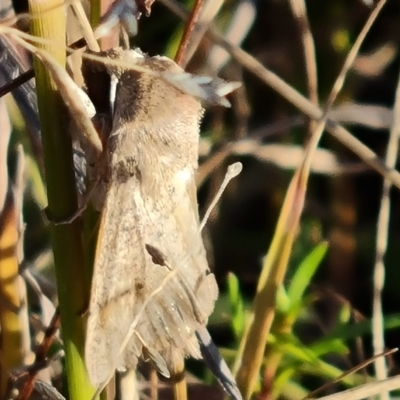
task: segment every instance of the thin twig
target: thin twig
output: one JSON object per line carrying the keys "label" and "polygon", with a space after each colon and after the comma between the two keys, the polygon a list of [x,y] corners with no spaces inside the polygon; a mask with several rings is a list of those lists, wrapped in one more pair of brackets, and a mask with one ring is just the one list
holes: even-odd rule
{"label": "thin twig", "polygon": [[[316,120],[320,119],[323,115],[322,110],[313,104],[306,98],[289,85],[274,73],[267,69],[257,60],[252,56],[240,48],[229,43],[218,31],[215,27],[209,26],[208,33],[213,40],[231,54],[232,58],[266,84],[283,96],[284,98],[295,106],[307,116]],[[356,138],[347,130],[335,121],[329,119],[326,128],[329,133],[357,155],[375,170],[383,176],[388,179],[398,188],[400,188],[400,173],[394,169],[387,168],[383,161],[369,148]],[[159,1],[182,19],[187,18],[187,12],[176,0],[161,0]]]}
{"label": "thin twig", "polygon": [[[349,52],[338,76],[335,81],[325,105],[323,114],[319,121],[307,150],[304,160],[306,161],[308,154],[315,152],[316,147],[325,128],[329,113],[339,93],[343,86],[346,77],[353,64],[355,59],[366,36],[387,0],[380,0],[376,7],[371,13],[368,19]],[[309,162],[311,162],[311,158],[310,156]]]}
{"label": "thin twig", "polygon": [[0,146],[0,216],[2,212],[5,203],[8,190],[8,167],[7,158],[10,136],[11,138],[11,124],[8,111],[5,100],[0,98],[0,123],[1,127]]}
{"label": "thin twig", "polygon": [[308,394],[301,400],[305,400],[309,399],[314,398],[316,394],[329,388],[336,383],[338,383],[344,378],[360,370],[365,368],[377,359],[380,358],[384,358],[392,354],[398,350],[396,347],[395,349],[391,349],[387,351],[376,355],[367,360],[366,360],[347,371],[337,377],[333,380],[326,383],[317,389]]}
{"label": "thin twig", "polygon": [[100,52],[100,48],[95,38],[92,28],[85,12],[81,1],[73,0],[71,6],[81,26],[81,30],[89,49],[96,52]]}
{"label": "thin twig", "polygon": [[191,35],[192,31],[193,31],[198,20],[199,19],[200,11],[205,0],[196,0],[196,2],[189,19],[186,23],[184,32],[183,33],[178,51],[175,58],[175,62],[179,65],[184,66],[184,61],[185,52],[189,42]]}
{"label": "thin twig", "polygon": [[[315,49],[314,42],[308,18],[305,1],[303,0],[290,0],[290,3],[293,14],[297,21],[301,35],[303,50],[306,73],[308,89],[308,95],[310,100],[313,104],[318,105],[318,87],[317,70]],[[311,132],[314,124],[311,122],[309,128],[309,132]]]}
{"label": "thin twig", "polygon": [[[60,318],[59,309],[57,308],[50,324],[46,331],[41,345],[38,349],[36,355],[34,363],[40,365],[44,363],[46,359],[49,349],[53,341],[55,334],[59,327],[60,323]],[[19,396],[17,400],[28,400],[34,388],[35,381],[38,373],[37,369],[31,368],[28,373],[29,375]]]}
{"label": "thin twig", "polygon": [[157,371],[152,367],[150,367],[150,379],[149,377],[150,385],[150,396],[151,400],[158,400],[158,383],[159,385]]}
{"label": "thin twig", "polygon": [[[224,38],[231,43],[240,46],[246,37],[253,25],[256,17],[257,11],[255,0],[240,0],[236,6],[227,28],[224,32]],[[218,45],[214,45],[211,50],[208,57],[208,63],[211,70],[217,73],[224,67],[231,58],[230,54],[219,46]]]}
{"label": "thin twig", "polygon": [[23,73],[6,84],[0,87],[0,98],[7,94],[34,77],[34,74],[33,69],[31,69]]}
{"label": "thin twig", "polygon": [[214,19],[220,10],[225,0],[208,0],[204,5],[197,22],[195,28],[192,32],[189,43],[186,48],[184,58],[181,65],[184,69],[190,61],[192,57],[199,45],[209,25]]}
{"label": "thin twig", "polygon": [[[374,354],[379,353],[383,351],[385,347],[384,338],[384,325],[382,305],[382,293],[384,285],[385,275],[385,271],[384,258],[387,250],[388,234],[390,215],[390,190],[392,185],[390,181],[384,179],[381,199],[381,203],[377,225],[376,251],[375,258],[373,285],[373,308],[372,325]],[[400,75],[399,75],[393,112],[394,116],[389,138],[385,161],[387,168],[394,168],[396,163],[399,145],[400,129]],[[377,379],[383,379],[387,378],[387,367],[385,358],[378,358],[374,364]],[[381,393],[381,400],[385,400],[389,399],[388,393]]]}
{"label": "thin twig", "polygon": [[370,15],[362,30],[358,36],[348,55],[347,56],[343,66],[337,78],[331,91],[325,106],[326,111],[325,112],[326,116],[333,104],[336,99],[339,92],[343,86],[346,77],[348,72],[352,66],[356,57],[359,52],[361,46],[367,34],[371,28],[384,5],[386,4],[387,0],[380,0]]}
{"label": "thin twig", "polygon": [[383,392],[391,391],[396,390],[400,388],[400,375],[389,378],[388,379],[362,385],[355,388],[323,397],[319,398],[319,400],[358,400],[366,398],[371,398],[371,396],[377,395]]}
{"label": "thin twig", "polygon": [[240,349],[238,353],[236,366],[238,367],[236,376],[239,388],[247,400],[253,393],[265,351],[266,342],[275,314],[275,309],[273,303],[266,305],[266,299],[273,302],[277,293],[271,292],[281,285],[286,272],[288,257],[291,252],[295,235],[300,219],[304,205],[307,186],[312,160],[327,122],[328,114],[342,87],[347,74],[353,63],[366,36],[387,0],[381,0],[368,18],[346,58],[342,68],[333,86],[325,106],[324,111],[306,148],[304,157],[289,186],[278,221],[274,236],[267,256],[264,260],[264,263],[258,284],[257,294],[254,300],[252,313],[248,329],[241,340]]}

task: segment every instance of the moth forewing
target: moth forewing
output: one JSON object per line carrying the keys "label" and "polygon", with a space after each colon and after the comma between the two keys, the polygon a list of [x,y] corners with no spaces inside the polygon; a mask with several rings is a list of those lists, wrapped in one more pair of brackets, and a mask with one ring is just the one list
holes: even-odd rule
{"label": "moth forewing", "polygon": [[[106,145],[108,170],[101,183],[106,189],[96,253],[89,312],[85,353],[86,364],[91,382],[98,388],[107,381],[115,368],[134,368],[139,359],[150,359],[160,372],[165,375],[172,371],[177,358],[186,356],[201,357],[198,343],[195,334],[196,330],[205,325],[214,305],[218,292],[215,278],[208,268],[204,246],[198,233],[199,223],[194,175],[197,167],[199,132],[199,123],[203,112],[200,102],[193,97],[184,93],[161,78],[130,70],[109,68],[118,79],[114,104],[113,126]],[[154,71],[182,71],[174,62],[164,57],[147,58],[132,52],[114,52],[110,56],[141,64]],[[147,244],[158,249],[165,259],[164,265],[156,263],[146,248]],[[138,315],[140,320],[132,327],[133,322]]]}

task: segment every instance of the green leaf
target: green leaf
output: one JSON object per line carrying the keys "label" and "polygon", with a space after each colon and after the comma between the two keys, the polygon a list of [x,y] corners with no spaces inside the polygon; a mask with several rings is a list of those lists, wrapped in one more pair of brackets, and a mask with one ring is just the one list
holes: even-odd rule
{"label": "green leaf", "polygon": [[290,285],[288,289],[288,296],[292,307],[295,306],[301,302],[303,295],[316,271],[325,255],[327,251],[328,247],[327,242],[322,242],[307,256],[299,266],[296,272],[293,277]]}
{"label": "green leaf", "polygon": [[[319,352],[318,346],[327,346],[328,343],[336,339],[342,341],[342,342],[356,338],[364,335],[371,334],[372,330],[372,320],[366,320],[359,322],[352,325],[347,324],[343,324],[336,327],[333,332],[329,334],[319,341],[313,345],[314,351]],[[396,314],[385,317],[384,325],[384,329],[394,329],[400,327],[400,314]]]}
{"label": "green leaf", "polygon": [[245,317],[244,304],[242,296],[240,290],[239,281],[235,275],[229,272],[228,277],[228,291],[232,312],[232,327],[236,338],[239,339],[243,332],[245,325]]}
{"label": "green leaf", "polygon": [[274,378],[273,389],[273,394],[274,394],[273,398],[277,398],[279,395],[283,390],[289,380],[292,379],[295,374],[297,370],[294,366],[286,368],[285,368],[277,374],[278,375]]}
{"label": "green leaf", "polygon": [[348,348],[344,342],[345,341],[343,341],[339,339],[334,339],[330,341],[324,341],[322,344],[320,343],[313,345],[310,346],[310,350],[314,352],[317,357],[319,357],[323,356],[327,354],[333,354],[344,355],[349,353]]}
{"label": "green leaf", "polygon": [[282,314],[287,314],[290,310],[291,303],[290,302],[285,289],[283,285],[278,288],[277,295],[277,310]]}

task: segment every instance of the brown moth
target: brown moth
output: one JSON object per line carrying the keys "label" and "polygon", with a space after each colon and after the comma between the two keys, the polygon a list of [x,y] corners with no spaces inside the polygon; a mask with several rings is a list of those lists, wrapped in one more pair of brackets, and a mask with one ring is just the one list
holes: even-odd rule
{"label": "brown moth", "polygon": [[[162,375],[169,376],[176,361],[185,356],[202,358],[195,332],[205,326],[219,293],[214,275],[209,270],[203,243],[199,234],[199,219],[195,180],[194,175],[198,165],[199,126],[203,111],[200,101],[160,77],[114,66],[107,66],[112,88],[115,83],[115,101],[110,107],[112,116],[103,120],[105,136],[103,140],[104,151],[100,159],[93,161],[88,150],[92,179],[97,182],[95,206],[102,212],[96,252],[86,336],[85,361],[91,383],[98,388],[108,381],[115,369],[134,368],[139,359],[151,362]],[[107,57],[120,60],[158,72],[183,73],[182,69],[167,57],[148,57],[134,50],[124,51],[116,49],[106,53]]]}

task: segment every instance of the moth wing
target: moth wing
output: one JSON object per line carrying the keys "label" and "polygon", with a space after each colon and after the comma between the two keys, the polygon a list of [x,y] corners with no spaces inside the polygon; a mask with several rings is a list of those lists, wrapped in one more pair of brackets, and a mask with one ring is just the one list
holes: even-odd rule
{"label": "moth wing", "polygon": [[[199,222],[193,169],[187,168],[176,172],[172,177],[166,177],[157,184],[158,193],[169,193],[169,197],[155,196],[150,193],[143,195],[143,206],[147,220],[143,230],[144,242],[159,250],[165,259],[165,266],[152,262],[146,264],[146,291],[148,296],[163,287],[146,307],[146,312],[137,329],[141,337],[145,338],[147,348],[157,351],[166,362],[169,370],[174,372],[174,364],[178,356],[189,356],[201,358],[198,342],[195,336],[195,331],[205,324],[214,306],[218,294],[218,290],[214,275],[209,272],[205,251],[199,230]],[[165,280],[171,272],[175,273],[166,283]]]}
{"label": "moth wing", "polygon": [[210,315],[214,308],[214,304],[218,296],[218,287],[216,283],[214,275],[210,272],[200,229],[197,198],[197,191],[194,173],[192,173],[187,181],[185,194],[182,199],[178,202],[179,206],[175,209],[174,216],[176,220],[177,228],[182,234],[182,239],[186,244],[186,254],[181,265],[177,267],[181,268],[180,279],[181,285],[189,285],[192,289],[199,310],[206,318]]}
{"label": "moth wing", "polygon": [[[126,336],[134,316],[135,291],[146,284],[141,279],[145,263],[142,248],[138,211],[131,194],[138,190],[138,182],[134,176],[125,183],[118,182],[111,184],[108,190],[102,214],[96,251],[88,318],[85,351],[85,361],[90,380],[94,386],[98,387],[109,379],[116,368],[124,364],[120,354],[120,348]],[[134,351],[137,358],[140,354],[140,348],[136,348]]]}

